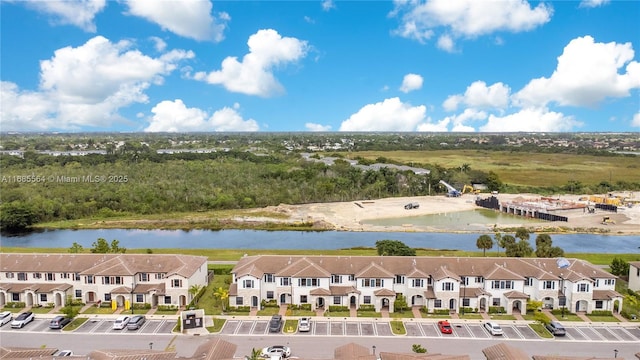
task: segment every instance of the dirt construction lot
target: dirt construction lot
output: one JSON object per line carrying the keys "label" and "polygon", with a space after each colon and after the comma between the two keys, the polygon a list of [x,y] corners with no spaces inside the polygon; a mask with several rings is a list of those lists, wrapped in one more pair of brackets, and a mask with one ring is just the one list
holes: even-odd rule
{"label": "dirt construction lot", "polygon": [[[473,210],[479,208],[475,205],[476,195],[466,194],[456,198],[441,196],[430,196],[403,198],[391,198],[363,201],[293,205],[281,205],[266,209],[290,216],[289,221],[303,221],[316,223],[320,227],[346,231],[402,231],[431,232],[444,231],[425,226],[378,226],[364,223],[364,221],[386,218],[396,218]],[[619,195],[631,200],[618,208],[617,212],[607,211],[599,209],[589,213],[588,209],[594,209],[594,203],[589,200],[589,196],[567,195],[559,195],[548,197],[532,194],[498,194],[497,197],[501,204],[509,202],[532,204],[539,207],[545,212],[568,217],[568,222],[553,222],[547,221],[533,222],[529,220],[520,224],[533,231],[546,230],[556,232],[581,232],[631,235],[629,234],[640,234],[640,192],[632,193],[627,192]],[[487,229],[517,227],[519,224],[501,224],[498,219],[497,223],[485,224]],[[418,209],[406,210],[403,206],[412,202],[420,205]],[[463,231],[463,228],[456,229],[455,225],[445,231]],[[480,194],[480,198],[488,198],[489,194]],[[608,217],[608,221],[603,223],[604,217]]]}

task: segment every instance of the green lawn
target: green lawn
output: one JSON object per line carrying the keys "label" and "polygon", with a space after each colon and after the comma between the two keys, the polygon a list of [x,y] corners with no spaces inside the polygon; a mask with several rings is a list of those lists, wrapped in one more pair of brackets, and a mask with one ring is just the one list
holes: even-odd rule
{"label": "green lawn", "polygon": [[296,316],[305,317],[316,316],[316,312],[308,310],[303,310],[295,309],[297,310],[287,309],[286,316]]}
{"label": "green lawn", "polygon": [[381,318],[381,314],[380,312],[370,311],[357,311],[357,315],[358,317],[369,318]]}
{"label": "green lawn", "polygon": [[283,328],[283,332],[286,333],[294,333],[297,331],[298,321],[299,320],[286,320],[286,321]]}
{"label": "green lawn", "polygon": [[393,334],[398,335],[402,335],[406,334],[406,329],[403,322],[401,321],[390,321],[390,323],[391,329]]}
{"label": "green lawn", "polygon": [[516,319],[513,315],[501,314],[489,314],[490,318],[496,320],[516,320]]}
{"label": "green lawn", "polygon": [[464,315],[460,314],[459,313],[459,318],[462,319],[476,320],[477,319],[483,319],[482,315],[478,313],[465,313]]}
{"label": "green lawn", "polygon": [[592,315],[588,314],[586,315],[591,321],[596,322],[618,322],[619,320],[613,316],[599,315]]}
{"label": "green lawn", "polygon": [[401,318],[414,318],[413,312],[411,311],[405,311],[403,312],[397,312],[389,313],[389,317],[398,319]]}
{"label": "green lawn", "polygon": [[220,332],[224,325],[226,321],[225,319],[215,318],[214,316],[213,321],[214,325],[206,328],[211,333],[216,333]]}
{"label": "green lawn", "polygon": [[85,315],[94,314],[99,314],[103,315],[112,314],[115,312],[111,307],[100,307],[92,306],[88,308],[81,314]]}
{"label": "green lawn", "polygon": [[264,307],[264,309],[258,311],[257,314],[259,316],[271,316],[279,313],[279,307]]}
{"label": "green lawn", "polygon": [[326,311],[324,315],[326,317],[349,317],[351,316],[349,311],[337,311],[329,312],[331,311]]}
{"label": "green lawn", "polygon": [[46,314],[50,312],[55,308],[51,307],[34,307],[29,311],[31,311],[35,314]]}
{"label": "green lawn", "polygon": [[86,317],[78,317],[74,319],[71,322],[63,328],[63,331],[72,331],[78,328],[85,323],[89,319]]}
{"label": "green lawn", "polygon": [[532,323],[534,324],[529,324],[529,327],[535,331],[540,337],[545,338],[553,338],[553,335],[547,330],[545,326],[539,323]]}

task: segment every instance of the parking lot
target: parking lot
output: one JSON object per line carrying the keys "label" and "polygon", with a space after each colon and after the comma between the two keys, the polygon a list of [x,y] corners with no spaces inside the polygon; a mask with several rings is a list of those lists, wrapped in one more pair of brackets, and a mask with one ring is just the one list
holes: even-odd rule
{"label": "parking lot", "polygon": [[[74,331],[74,333],[81,333],[85,334],[89,333],[102,334],[133,334],[137,333],[144,334],[171,334],[173,329],[178,322],[175,320],[147,320],[139,330],[113,330],[114,319],[104,319],[96,318],[90,319]],[[23,331],[50,332],[59,332],[62,330],[54,330],[49,328],[50,319],[39,319],[37,318],[30,323],[26,325],[21,329],[12,329],[9,324],[2,326],[0,332],[10,331],[14,331],[18,332]]]}
{"label": "parking lot", "polygon": [[[298,332],[294,329],[283,329],[286,333],[291,332],[296,336],[393,336],[389,322],[383,321],[360,321],[327,319],[311,321],[311,328],[309,332]],[[640,327],[589,325],[580,326],[566,326],[567,332],[566,336],[555,338],[560,341],[565,341],[640,342]],[[453,334],[442,334],[438,328],[435,322],[405,321],[406,337],[447,338],[462,338],[489,339],[493,337],[484,327],[482,323],[462,323],[451,322]],[[225,335],[268,335],[268,320],[250,320],[235,319],[226,321],[221,333]],[[501,324],[504,333],[501,339],[528,340],[542,339],[526,324]]]}

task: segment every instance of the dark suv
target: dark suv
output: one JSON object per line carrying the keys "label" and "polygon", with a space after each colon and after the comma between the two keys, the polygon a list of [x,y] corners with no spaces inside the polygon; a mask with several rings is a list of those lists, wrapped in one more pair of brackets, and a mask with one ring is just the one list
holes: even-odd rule
{"label": "dark suv", "polygon": [[565,336],[566,332],[566,330],[563,325],[556,321],[551,321],[550,323],[546,324],[546,328],[550,331],[549,332],[555,336]]}
{"label": "dark suv", "polygon": [[51,320],[49,325],[50,329],[61,329],[65,326],[71,322],[71,319],[67,317],[63,316],[57,316]]}
{"label": "dark suv", "polygon": [[269,332],[280,332],[282,325],[282,316],[280,315],[273,315],[270,321],[269,322]]}

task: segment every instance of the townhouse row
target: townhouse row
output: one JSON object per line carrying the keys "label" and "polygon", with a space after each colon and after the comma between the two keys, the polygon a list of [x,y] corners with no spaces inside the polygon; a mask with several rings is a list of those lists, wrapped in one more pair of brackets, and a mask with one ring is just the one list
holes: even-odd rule
{"label": "townhouse row", "polygon": [[585,261],[576,259],[534,258],[470,258],[447,257],[291,256],[264,255],[243,257],[232,270],[233,278],[229,294],[230,306],[243,306],[258,307],[265,301],[297,305],[310,304],[312,309],[326,309],[332,305],[358,308],[363,305],[373,305],[376,311],[386,310],[394,312],[394,303],[400,294],[405,298],[408,306],[424,307],[429,313],[438,310],[460,311],[462,307],[480,311],[488,311],[490,307],[503,308],[506,313],[526,312],[526,304],[530,299],[541,301],[545,308],[588,313],[598,310],[617,312],[622,308],[623,296],[615,291],[615,276]]}
{"label": "townhouse row", "polygon": [[114,302],[119,307],[126,307],[149,304],[153,307],[160,305],[184,307],[191,301],[193,294],[188,290],[193,286],[207,286],[207,257],[178,255],[114,254],[14,254],[0,253],[0,307],[11,302],[22,302],[31,307],[46,306],[64,306],[69,299],[78,300],[84,303]]}

